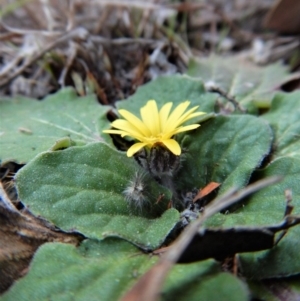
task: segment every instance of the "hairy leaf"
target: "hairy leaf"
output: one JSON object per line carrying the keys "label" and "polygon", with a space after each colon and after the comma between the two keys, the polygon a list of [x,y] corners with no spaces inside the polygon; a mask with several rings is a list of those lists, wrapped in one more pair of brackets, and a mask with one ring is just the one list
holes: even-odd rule
{"label": "hairy leaf", "polygon": [[221,193],[232,187],[240,188],[246,185],[254,169],[260,164],[262,160],[268,153],[271,145],[272,137],[272,133],[269,125],[256,117],[245,115],[241,116],[218,116],[206,122],[199,128],[190,134],[185,135],[182,141],[182,147],[186,151],[185,156],[182,162],[182,167],[177,177],[178,187],[183,191],[189,191],[194,188],[203,188],[210,182],[217,182],[222,184],[221,189]]}
{"label": "hairy leaf", "polygon": [[[207,226],[259,225],[271,225],[269,224],[280,222],[284,214],[286,205],[284,193],[285,189],[291,189],[293,197],[292,205],[295,207],[292,214],[300,214],[300,188],[299,184],[300,166],[300,159],[291,157],[283,157],[276,160],[267,167],[259,171],[255,172],[254,178],[265,178],[269,176],[279,175],[283,176],[283,180],[276,184],[263,189],[256,193],[243,203],[241,207],[237,209],[232,208],[228,210],[227,214],[217,214],[208,221]],[[260,279],[293,275],[300,273],[299,246],[300,225],[296,225],[293,229],[289,229],[287,234],[277,246],[270,250],[252,253],[248,253],[240,255],[241,261],[241,267],[245,276],[254,279]]]}
{"label": "hairy leaf", "polygon": [[204,82],[204,83],[207,88],[214,87],[220,88],[227,94],[235,98],[244,106],[249,108],[254,107],[269,107],[273,95],[276,89],[278,89],[287,77],[288,73],[286,67],[279,63],[274,64],[264,67],[259,67],[254,65],[235,57],[228,57],[226,58],[213,55],[208,58],[200,60],[192,60],[189,65],[188,74]]}
{"label": "hairy leaf", "polygon": [[[0,158],[3,162],[12,161],[19,163],[25,163],[41,152],[45,151],[55,144],[57,140],[68,137],[70,144],[82,145],[91,142],[99,141],[103,140],[101,131],[104,127],[108,128],[109,122],[104,117],[109,109],[107,106],[100,106],[96,101],[95,96],[77,97],[73,89],[68,88],[61,90],[55,94],[48,96],[45,100],[41,101],[20,97],[9,99],[2,99],[0,102]],[[67,147],[66,143],[63,147]]]}
{"label": "hairy leaf", "polygon": [[[142,178],[143,192],[143,199],[138,204],[134,201],[126,201],[124,194],[125,187],[131,186],[137,174],[143,173],[137,163],[131,158],[127,158],[125,154],[114,150],[103,143],[94,143],[81,147],[75,147],[53,152],[45,152],[39,155],[18,172],[16,181],[20,199],[36,214],[42,216],[61,228],[66,230],[75,229],[88,237],[96,239],[102,239],[107,236],[118,236],[128,240],[145,249],[153,249],[160,245],[179,219],[178,213],[175,209],[167,210],[171,196],[167,190],[148,177]],[[139,190],[135,193],[139,194]]]}
{"label": "hairy leaf", "polygon": [[273,160],[279,157],[285,156],[294,157],[300,158],[300,92],[295,92],[288,94],[277,94],[272,101],[271,109],[265,114],[260,117],[267,121],[268,121],[274,130],[275,135],[274,148],[274,153],[272,157]]}
{"label": "hairy leaf", "polygon": [[300,296],[300,276],[294,276],[294,277],[274,279],[271,279],[259,281],[247,281],[249,288],[254,299],[263,300],[273,301],[277,301],[286,300],[298,300]]}
{"label": "hairy leaf", "polygon": [[[28,300],[35,301],[46,300],[69,301],[101,300],[105,301],[118,300],[134,283],[148,269],[157,262],[157,258],[145,254],[126,242],[114,239],[109,239],[101,242],[86,240],[78,249],[70,245],[54,243],[43,245],[36,254],[30,268],[29,274],[15,284],[7,293],[2,296],[1,301],[16,300]],[[162,300],[201,300],[229,300],[248,300],[248,290],[242,282],[229,274],[221,272],[220,265],[211,259],[205,262],[176,266],[172,270],[163,290]]]}

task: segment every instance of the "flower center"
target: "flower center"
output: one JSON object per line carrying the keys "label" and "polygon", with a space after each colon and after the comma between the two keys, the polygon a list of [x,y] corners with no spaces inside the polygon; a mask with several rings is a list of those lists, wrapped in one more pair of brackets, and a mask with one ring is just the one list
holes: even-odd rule
{"label": "flower center", "polygon": [[160,133],[154,136],[153,135],[149,137],[146,137],[146,138],[148,142],[153,144],[162,140],[163,139],[163,135],[164,134]]}

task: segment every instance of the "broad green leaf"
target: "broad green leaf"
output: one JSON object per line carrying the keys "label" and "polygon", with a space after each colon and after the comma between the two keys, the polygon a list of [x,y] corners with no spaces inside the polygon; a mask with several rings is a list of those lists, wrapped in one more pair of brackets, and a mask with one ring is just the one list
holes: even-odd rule
{"label": "broad green leaf", "polygon": [[49,96],[42,101],[21,97],[2,99],[0,101],[0,160],[5,161],[13,161],[19,163],[25,163],[41,152],[47,150],[55,144],[57,140],[68,137],[73,144],[82,145],[90,142],[94,142],[103,140],[101,130],[109,127],[109,123],[105,116],[110,107],[100,106],[97,102],[95,96],[77,97],[73,89],[68,88],[61,90],[57,93]]}
{"label": "broad green leaf", "polygon": [[[283,180],[276,184],[263,189],[257,192],[241,205],[240,208],[231,213],[229,208],[229,214],[219,214],[214,216],[208,221],[207,226],[224,226],[222,227],[237,225],[269,225],[280,222],[284,216],[285,208],[285,199],[284,192],[287,188],[292,190],[294,210],[293,214],[300,214],[300,188],[299,184],[300,166],[300,159],[291,157],[285,157],[276,160],[264,169],[255,172],[254,178],[259,179],[277,175],[284,176]],[[240,255],[242,269],[245,276],[251,279],[260,279],[287,276],[300,273],[300,259],[299,255],[300,245],[300,226],[298,225],[293,228],[289,229],[288,233],[277,246],[270,250],[259,252],[243,254]]]}
{"label": "broad green leaf", "polygon": [[[291,157],[284,157],[276,160],[263,170],[256,172],[255,177],[262,178],[274,175],[280,175],[284,176],[283,180],[279,183],[264,189],[256,193],[251,197],[240,211],[244,214],[244,219],[248,222],[248,215],[257,216],[257,220],[252,222],[262,221],[264,217],[268,221],[268,216],[277,217],[276,223],[280,221],[279,217],[284,215],[285,203],[284,190],[291,189],[293,198],[292,204],[294,207],[293,214],[300,214],[300,188],[299,184],[300,168],[300,159]],[[276,247],[269,251],[241,255],[242,265],[244,272],[248,277],[258,279],[286,276],[300,273],[300,259],[299,255],[300,245],[300,225],[288,230],[288,233]],[[262,269],[262,264],[265,267]]]}
{"label": "broad green leaf", "polygon": [[[276,184],[263,189],[256,193],[245,202],[243,207],[236,212],[245,213],[255,213],[257,216],[261,214],[266,216],[275,212],[281,213],[282,218],[285,210],[285,198],[284,193],[286,189],[290,189],[292,191],[293,203],[294,207],[293,214],[300,214],[300,188],[299,184],[300,168],[300,159],[289,157],[283,157],[276,160],[263,169],[255,172],[254,176],[256,179],[260,179],[276,175],[283,176],[283,180]],[[273,220],[273,222],[278,222],[281,220]]]}
{"label": "broad green leaf", "polygon": [[286,80],[288,73],[287,68],[278,63],[263,67],[259,67],[241,60],[235,57],[220,57],[214,55],[200,60],[192,60],[190,63],[187,74],[201,80],[208,87],[218,87],[231,96],[235,97],[243,106],[251,108],[253,105],[257,107],[269,107],[274,91]]}
{"label": "broad green leaf", "polygon": [[65,301],[86,301],[101,300],[105,301],[118,300],[123,293],[135,282],[138,277],[142,274],[156,262],[157,258],[146,255],[128,243],[124,241],[113,239],[109,239],[104,241],[99,242],[91,240],[84,241],[78,249],[71,245],[55,243],[44,244],[35,255],[30,268],[29,274],[19,281],[0,299],[1,301],[10,300],[21,300],[42,301],[46,300]]}
{"label": "broad green leaf", "polygon": [[258,280],[262,279],[271,278],[286,277],[292,275],[296,275],[300,273],[300,256],[299,258],[300,242],[299,238],[300,236],[300,226],[293,228],[289,230],[285,237],[274,247],[270,250],[250,253],[241,254],[239,257],[241,269],[242,274],[248,278]]}
{"label": "broad green leaf", "polygon": [[255,300],[275,301],[281,301],[281,300],[276,298],[272,293],[271,291],[267,289],[266,285],[258,281],[247,281],[248,286],[250,291],[251,291],[251,297]]}
{"label": "broad green leaf", "polygon": [[[214,112],[214,107],[217,97],[212,93],[206,93],[202,83],[188,77],[179,75],[173,76],[163,76],[142,86],[137,89],[136,93],[127,99],[116,103],[117,109],[125,109],[140,117],[140,108],[146,104],[148,100],[155,99],[160,109],[164,103],[173,102],[173,108],[186,100],[191,101],[190,107],[199,106],[199,111],[203,111],[207,113],[211,113]],[[197,120],[206,120],[209,116],[205,115],[197,118]]]}
{"label": "broad green leaf", "polygon": [[299,300],[300,294],[300,276],[294,276],[294,277],[274,279],[267,280],[261,281],[246,281],[251,291],[252,298],[256,300],[277,301],[287,300]]}
{"label": "broad green leaf", "polygon": [[[233,207],[228,209],[225,214],[223,213],[219,213],[210,218],[206,223],[206,227],[232,227],[236,225],[247,226],[256,226],[271,225],[275,223],[279,223],[282,220],[284,211],[284,199],[283,196],[280,205],[282,205],[282,210],[276,210],[271,209],[267,214],[266,211],[254,211],[248,210],[247,206],[243,205],[237,210]],[[267,207],[271,203],[264,200],[261,206]],[[266,204],[263,203],[266,202]]]}
{"label": "broad green leaf", "polygon": [[[180,300],[199,301],[197,300],[206,301],[216,300],[221,301],[229,301],[227,300],[238,301],[249,300],[249,293],[246,285],[236,277],[228,273],[220,272],[217,274],[212,268],[208,269],[207,266],[213,262],[212,260],[208,260],[195,264],[191,264],[177,265],[175,266],[167,279],[161,299],[164,301]],[[190,269],[186,269],[188,265]]]}
{"label": "broad green leaf", "polygon": [[[126,242],[112,239],[99,242],[90,240],[84,241],[79,248],[69,245],[56,243],[44,244],[35,255],[28,274],[14,285],[7,293],[2,296],[1,301],[16,300],[22,300],[41,301],[45,300],[66,301],[88,301],[99,300],[104,301],[119,300],[130,287],[152,266],[157,262],[158,258],[145,254]],[[220,265],[211,259],[200,263],[178,265],[173,268],[163,289],[162,300],[174,300],[174,295],[177,301],[192,300],[230,300],[247,300],[247,290],[241,281],[229,274],[221,272]]]}
{"label": "broad green leaf", "polygon": [[277,94],[272,101],[271,109],[265,114],[260,117],[264,119],[269,122],[274,130],[275,136],[274,146],[275,152],[273,155],[273,159],[284,156],[287,156],[300,158],[300,91],[287,94]]}
{"label": "broad green leaf", "polygon": [[44,152],[36,157],[17,173],[16,182],[20,198],[36,215],[40,215],[64,230],[75,229],[90,238],[99,239],[109,236],[116,236],[121,237],[145,249],[153,249],[158,247],[176,224],[179,218],[179,214],[175,209],[167,210],[170,198],[170,192],[149,177],[142,178],[143,188],[142,194],[143,198],[141,207],[126,201],[123,192],[134,179],[136,174],[141,172],[140,168],[133,158],[129,158],[123,153],[117,151],[102,143],[92,143],[81,147],[76,146],[65,150]]}
{"label": "broad green leaf", "polygon": [[221,193],[232,187],[240,188],[246,185],[254,169],[260,164],[262,160],[268,153],[270,149],[272,138],[272,133],[270,128],[267,123],[255,117],[247,115],[236,116],[218,116],[202,124],[200,128],[190,134],[185,135],[182,141],[182,148],[186,151],[185,156],[182,162],[182,167],[177,176],[177,187],[183,191],[190,191],[194,188],[204,188],[210,181],[221,183]]}

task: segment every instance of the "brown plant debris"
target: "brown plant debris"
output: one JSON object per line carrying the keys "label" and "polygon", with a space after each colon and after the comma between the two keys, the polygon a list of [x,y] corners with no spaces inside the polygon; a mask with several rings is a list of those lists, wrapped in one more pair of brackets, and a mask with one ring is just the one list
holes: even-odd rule
{"label": "brown plant debris", "polygon": [[77,246],[84,238],[83,236],[75,232],[71,233],[64,232],[40,217],[37,217],[30,213],[28,209],[17,210],[8,197],[1,184],[0,189],[0,271],[0,293],[1,293],[11,286],[14,281],[26,274],[30,262],[35,252],[38,248],[41,245],[48,242],[56,242],[69,243]]}

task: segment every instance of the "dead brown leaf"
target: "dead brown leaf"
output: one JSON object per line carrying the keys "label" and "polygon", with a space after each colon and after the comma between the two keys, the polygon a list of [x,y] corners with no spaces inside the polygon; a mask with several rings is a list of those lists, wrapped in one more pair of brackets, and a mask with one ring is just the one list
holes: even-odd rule
{"label": "dead brown leaf", "polygon": [[298,34],[300,33],[300,2],[297,0],[278,0],[275,4],[266,17],[265,22],[265,27],[275,30],[281,33]]}
{"label": "dead brown leaf", "polygon": [[0,187],[0,251],[0,294],[11,286],[13,282],[27,273],[27,269],[34,254],[40,245],[49,242],[56,242],[69,243],[77,246],[84,238],[81,234],[73,232],[69,233],[63,231],[41,218],[34,216],[28,209],[24,209],[19,212],[10,201],[2,187]]}

